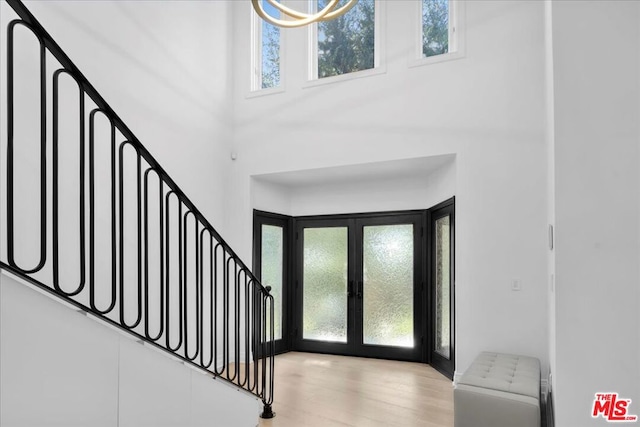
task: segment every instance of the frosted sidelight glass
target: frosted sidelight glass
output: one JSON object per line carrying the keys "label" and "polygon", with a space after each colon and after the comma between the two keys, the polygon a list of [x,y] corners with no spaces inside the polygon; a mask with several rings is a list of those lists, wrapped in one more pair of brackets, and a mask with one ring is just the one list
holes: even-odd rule
{"label": "frosted sidelight glass", "polygon": [[344,227],[334,227],[330,228],[304,228],[303,268],[303,339],[333,342],[347,342],[347,285],[348,263],[348,229]]}
{"label": "frosted sidelight glass", "polygon": [[274,336],[276,340],[282,339],[282,299],[283,277],[283,231],[282,227],[262,224],[262,242],[261,281],[264,286],[271,286],[271,293],[274,298]]}
{"label": "frosted sidelight glass", "polygon": [[412,348],[414,344],[414,301],[413,296],[414,286],[414,241],[412,224],[402,224],[400,225],[365,226],[363,232],[363,323],[364,343],[369,344]]}
{"label": "frosted sidelight glass", "polygon": [[437,220],[435,226],[435,251],[436,263],[435,267],[436,271],[435,296],[436,323],[435,328],[436,332],[435,337],[435,351],[444,357],[450,360],[450,291],[451,287],[450,274],[451,269],[450,260],[451,247],[450,236],[450,217],[446,216]]}

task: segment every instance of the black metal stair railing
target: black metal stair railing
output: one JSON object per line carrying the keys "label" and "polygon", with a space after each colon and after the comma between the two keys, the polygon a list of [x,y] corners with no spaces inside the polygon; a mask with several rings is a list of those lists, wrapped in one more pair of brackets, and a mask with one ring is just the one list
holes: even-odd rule
{"label": "black metal stair railing", "polygon": [[[272,417],[274,383],[273,298],[252,273],[124,123],[23,4],[20,0],[5,0],[17,16],[6,27],[6,65],[6,140],[1,140],[0,170],[5,172],[0,178],[2,228],[0,268],[11,272],[81,309],[190,364],[253,394],[262,400],[264,407],[263,417]],[[36,82],[22,83],[26,75],[16,64],[16,56],[29,49],[15,45],[29,37],[34,48]],[[34,224],[27,224],[24,217],[38,217]],[[23,98],[37,98],[36,105],[30,105]],[[62,108],[72,103],[73,114]]]}

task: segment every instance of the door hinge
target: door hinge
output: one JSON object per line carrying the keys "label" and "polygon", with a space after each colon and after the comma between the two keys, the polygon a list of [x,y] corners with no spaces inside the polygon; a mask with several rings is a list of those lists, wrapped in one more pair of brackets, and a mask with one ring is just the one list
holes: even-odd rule
{"label": "door hinge", "polygon": [[298,240],[299,238],[299,232],[296,231],[295,235],[295,239]]}
{"label": "door hinge", "polygon": [[421,237],[424,237],[424,227],[421,227]]}

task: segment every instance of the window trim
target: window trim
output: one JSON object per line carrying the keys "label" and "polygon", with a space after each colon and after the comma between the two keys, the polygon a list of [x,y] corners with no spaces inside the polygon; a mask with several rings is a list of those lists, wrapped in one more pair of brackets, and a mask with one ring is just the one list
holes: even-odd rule
{"label": "window trim", "polygon": [[[378,75],[386,73],[386,66],[385,62],[386,54],[384,50],[386,34],[386,1],[373,0],[375,7],[374,30],[374,67],[372,68],[339,75],[320,78],[318,76],[318,24],[316,23],[309,25],[308,32],[308,46],[307,50],[308,54],[307,65],[308,63],[307,80],[302,87],[305,88],[318,86],[337,82]],[[313,14],[317,5],[317,1],[308,0],[308,10]]]}
{"label": "window trim", "polygon": [[458,59],[465,57],[465,33],[464,29],[465,17],[465,2],[457,0],[449,0],[449,52],[443,54],[427,57],[423,57],[423,48],[422,44],[423,30],[422,13],[423,1],[416,1],[416,14],[415,35],[414,37],[415,47],[413,55],[409,62],[409,67],[414,67],[428,65]]}
{"label": "window trim", "polygon": [[284,71],[284,55],[285,51],[283,48],[285,36],[285,31],[280,31],[279,59],[280,75],[280,81],[278,86],[267,88],[262,88],[262,36],[263,20],[250,8],[249,10],[251,14],[250,49],[251,60],[250,61],[250,83],[249,92],[247,98],[271,94],[284,92],[284,84],[285,80]]}

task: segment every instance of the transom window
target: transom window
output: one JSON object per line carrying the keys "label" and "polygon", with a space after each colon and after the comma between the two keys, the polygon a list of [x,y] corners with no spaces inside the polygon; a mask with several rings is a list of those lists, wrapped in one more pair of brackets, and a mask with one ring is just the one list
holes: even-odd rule
{"label": "transom window", "polygon": [[[359,0],[357,4],[342,17],[328,21],[318,23],[312,27],[311,79],[319,79],[371,69],[377,66],[379,52],[376,47],[377,32],[377,2],[373,0]],[[312,12],[327,6],[328,0],[310,1]],[[345,4],[347,0],[340,0],[339,5]]]}
{"label": "transom window", "polygon": [[449,0],[422,0],[422,50],[424,58],[442,54],[449,52]]}
{"label": "transom window", "polygon": [[[281,86],[281,29],[264,21],[252,13],[253,17],[253,42],[252,67],[253,73],[252,90],[257,90],[275,88]],[[263,7],[267,13],[275,17],[280,17],[279,11],[266,1],[262,0]]]}
{"label": "transom window", "polygon": [[429,59],[433,58],[444,59],[452,53],[458,52],[458,37],[457,24],[459,12],[458,9],[458,2],[454,0],[420,0],[420,7],[421,11],[420,18],[420,41],[418,58]]}
{"label": "transom window", "polygon": [[[395,7],[399,2],[388,2],[377,0],[360,0],[348,12],[336,19],[318,22],[309,26],[307,86],[327,83],[339,80],[372,75],[383,73],[385,69],[382,39],[386,7]],[[414,19],[413,43],[407,36],[406,44],[414,44],[412,56],[409,60],[409,66],[417,66],[462,57],[464,53],[463,38],[459,32],[458,25],[464,18],[463,9],[457,0],[415,0]],[[255,93],[282,92],[282,58],[283,34],[293,30],[282,29],[264,21],[252,12],[252,73],[251,90]],[[307,0],[309,13],[314,13],[327,6],[330,0]],[[266,0],[260,0],[266,13],[276,18],[282,18],[281,12]],[[304,61],[300,51],[300,55],[289,55],[294,62]],[[344,6],[348,0],[339,0],[338,7]],[[403,9],[410,11],[411,7]]]}

